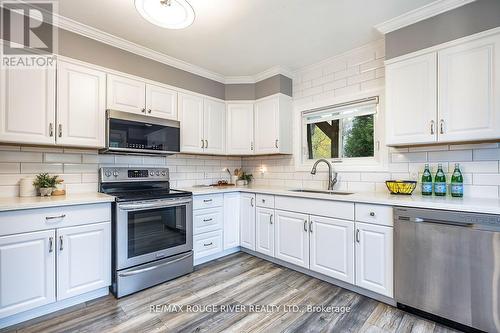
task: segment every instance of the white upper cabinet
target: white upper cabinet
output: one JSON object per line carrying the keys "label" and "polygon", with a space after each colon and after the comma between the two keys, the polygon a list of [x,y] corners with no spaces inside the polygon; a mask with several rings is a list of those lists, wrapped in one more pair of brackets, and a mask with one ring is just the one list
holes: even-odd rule
{"label": "white upper cabinet", "polygon": [[309,215],[292,212],[278,211],[274,212],[276,216],[274,229],[275,235],[275,257],[288,262],[302,267],[309,268]]}
{"label": "white upper cabinet", "polygon": [[356,264],[356,285],[375,292],[389,297],[393,297],[393,228],[389,227],[356,222],[356,246],[355,250],[356,256],[355,260]]}
{"label": "white upper cabinet", "polygon": [[146,110],[147,114],[156,117],[167,119],[178,120],[177,109],[177,92],[173,90],[162,87],[158,85],[146,84]]}
{"label": "white upper cabinet", "polygon": [[77,146],[100,147],[104,147],[105,125],[106,95],[106,76],[104,72],[99,71],[87,66],[74,64],[69,62],[58,61],[57,84],[57,117],[56,140],[58,144]]}
{"label": "white upper cabinet", "polygon": [[180,142],[182,152],[197,153],[201,153],[204,151],[205,143],[203,135],[203,120],[204,107],[203,98],[197,96],[185,94],[179,94],[179,117],[181,129],[180,128],[181,133]]}
{"label": "white upper cabinet", "polygon": [[280,94],[257,101],[254,106],[255,126],[255,154],[273,154],[277,153],[292,154],[292,116],[291,97]]}
{"label": "white upper cabinet", "polygon": [[255,250],[255,225],[256,215],[255,204],[255,194],[247,193],[241,193],[240,198],[240,239],[241,247],[247,248],[251,250]]}
{"label": "white upper cabinet", "polygon": [[455,42],[451,42],[452,46],[434,47],[435,51],[403,60],[390,60],[386,67],[386,93],[387,97],[386,110],[387,145],[408,145],[441,142],[445,143],[454,142],[496,140],[500,137],[500,59],[500,34],[483,37],[472,36]]}
{"label": "white upper cabinet", "polygon": [[435,143],[437,138],[437,87],[437,61],[436,54],[433,53],[386,65],[386,142],[390,145],[414,144]]}
{"label": "white upper cabinet", "polygon": [[439,142],[445,142],[462,141],[470,139],[476,140],[500,138],[500,35],[484,38],[446,49],[438,52],[439,72],[439,102],[438,106],[439,122]]}
{"label": "white upper cabinet", "polygon": [[57,229],[57,299],[60,300],[64,299],[109,286],[111,282],[111,222],[102,223],[71,227]]}
{"label": "white upper cabinet", "polygon": [[0,237],[0,318],[2,318],[43,305],[54,302],[56,298],[55,277],[56,264],[55,263],[55,230],[25,233],[9,236]]}
{"label": "white upper cabinet", "polygon": [[334,278],[353,284],[354,282],[354,222],[350,221],[314,216],[310,216],[310,269]]}
{"label": "white upper cabinet", "polygon": [[225,154],[225,133],[226,111],[225,103],[208,99],[204,99],[204,112],[203,121],[204,127],[203,131],[204,147],[204,152],[211,154]]}
{"label": "white upper cabinet", "polygon": [[254,152],[254,120],[253,103],[234,103],[232,102],[227,104],[227,153],[237,155],[252,155]]}
{"label": "white upper cabinet", "polygon": [[145,101],[145,89],[146,85],[144,82],[120,76],[108,74],[107,79],[107,108],[122,111],[142,114],[146,114]]}
{"label": "white upper cabinet", "polygon": [[56,69],[28,69],[2,68],[0,71],[0,141],[5,142],[9,142],[33,144],[54,144],[55,126]]}
{"label": "white upper cabinet", "polygon": [[255,250],[263,254],[273,257],[274,255],[274,210],[269,208],[257,207],[256,210],[256,246]]}

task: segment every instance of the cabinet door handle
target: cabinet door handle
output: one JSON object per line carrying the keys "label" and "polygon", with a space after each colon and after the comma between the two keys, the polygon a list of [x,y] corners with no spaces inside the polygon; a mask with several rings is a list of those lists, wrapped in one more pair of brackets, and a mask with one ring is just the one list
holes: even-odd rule
{"label": "cabinet door handle", "polygon": [[251,207],[254,207],[254,199],[252,196],[251,201]]}
{"label": "cabinet door handle", "polygon": [[142,108],[141,111],[142,113],[146,113],[146,109],[144,108]]}
{"label": "cabinet door handle", "polygon": [[201,148],[204,149],[205,147],[205,142],[202,138],[201,140]]}
{"label": "cabinet door handle", "polygon": [[58,216],[47,216],[44,218],[48,221],[49,220],[57,219],[61,219],[66,217],[66,214],[62,214]]}
{"label": "cabinet door handle", "polygon": [[313,221],[310,221],[309,224],[309,230],[312,234],[313,230],[312,227]]}
{"label": "cabinet door handle", "polygon": [[59,236],[60,244],[59,250],[62,251],[63,249],[63,236],[61,236],[63,235]]}
{"label": "cabinet door handle", "polygon": [[444,134],[444,121],[442,118],[440,121],[440,134]]}
{"label": "cabinet door handle", "polygon": [[356,242],[359,243],[360,243],[360,230],[358,229],[356,229],[356,235],[355,239],[356,237]]}
{"label": "cabinet door handle", "polygon": [[152,112],[152,110],[150,109],[148,109],[148,113],[151,114]]}
{"label": "cabinet door handle", "polygon": [[53,237],[49,237],[49,253],[52,253],[53,251]]}
{"label": "cabinet door handle", "polygon": [[205,247],[213,245],[213,242],[211,242],[207,244],[203,243],[205,244],[203,244]]}
{"label": "cabinet door handle", "polygon": [[270,217],[270,224],[273,224],[273,214],[271,214]]}
{"label": "cabinet door handle", "polygon": [[253,152],[254,148],[254,144],[252,140],[251,145],[251,149]]}
{"label": "cabinet door handle", "polygon": [[435,134],[435,130],[434,128],[435,124],[434,120],[431,120],[430,127],[430,131],[432,136],[433,135]]}
{"label": "cabinet door handle", "polygon": [[205,222],[209,222],[213,220],[213,218],[210,218],[202,220]]}
{"label": "cabinet door handle", "polygon": [[54,136],[54,127],[53,123],[49,123],[49,136],[52,137]]}
{"label": "cabinet door handle", "polygon": [[62,136],[62,124],[59,124],[58,127],[58,135],[60,139]]}
{"label": "cabinet door handle", "polygon": [[208,142],[208,140],[205,140],[206,146],[205,144],[205,148],[208,148],[209,147]]}
{"label": "cabinet door handle", "polygon": [[307,220],[304,220],[304,231],[307,232],[308,230],[307,226],[308,222]]}
{"label": "cabinet door handle", "polygon": [[275,148],[279,148],[278,145],[279,140],[277,138],[275,141]]}

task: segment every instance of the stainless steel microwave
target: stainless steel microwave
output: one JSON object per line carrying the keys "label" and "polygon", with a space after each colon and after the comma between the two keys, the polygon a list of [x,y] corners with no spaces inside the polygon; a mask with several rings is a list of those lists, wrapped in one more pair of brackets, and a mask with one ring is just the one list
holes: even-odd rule
{"label": "stainless steel microwave", "polygon": [[125,112],[113,110],[107,110],[106,115],[106,148],[100,151],[103,153],[128,154],[141,155],[166,155],[180,152],[180,122],[171,120]]}

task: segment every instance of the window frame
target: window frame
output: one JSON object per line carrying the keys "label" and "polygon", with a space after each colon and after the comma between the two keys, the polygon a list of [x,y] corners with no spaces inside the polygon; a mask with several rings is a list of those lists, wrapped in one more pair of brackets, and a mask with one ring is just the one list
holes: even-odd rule
{"label": "window frame", "polygon": [[385,124],[385,98],[383,89],[376,89],[367,91],[360,93],[326,99],[319,101],[306,103],[298,105],[294,102],[294,126],[296,135],[294,135],[294,153],[295,167],[297,171],[310,171],[317,159],[307,159],[307,147],[303,147],[307,140],[306,125],[303,119],[303,112],[326,107],[333,105],[341,104],[372,97],[378,97],[377,111],[374,115],[374,157],[368,157],[327,159],[332,162],[336,171],[387,171],[389,158],[388,149],[385,143],[385,132],[384,128]]}

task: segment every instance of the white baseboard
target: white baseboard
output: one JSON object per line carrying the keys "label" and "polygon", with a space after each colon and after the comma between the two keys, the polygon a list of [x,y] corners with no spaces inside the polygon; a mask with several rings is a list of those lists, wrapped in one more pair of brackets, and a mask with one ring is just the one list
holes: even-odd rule
{"label": "white baseboard", "polygon": [[67,299],[59,301],[49,304],[4,318],[0,319],[0,329],[13,325],[54,312],[60,310],[101,297],[105,296],[109,294],[109,287],[106,287]]}
{"label": "white baseboard", "polygon": [[194,266],[196,266],[213,260],[232,254],[240,251],[240,247],[234,247],[236,248],[231,248],[213,255],[208,256],[197,259],[194,260]]}

